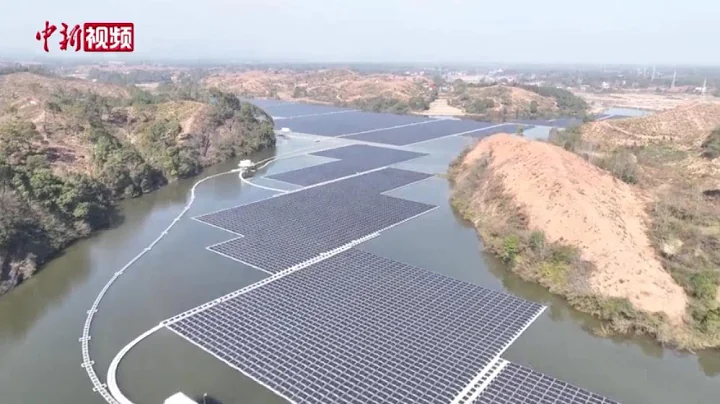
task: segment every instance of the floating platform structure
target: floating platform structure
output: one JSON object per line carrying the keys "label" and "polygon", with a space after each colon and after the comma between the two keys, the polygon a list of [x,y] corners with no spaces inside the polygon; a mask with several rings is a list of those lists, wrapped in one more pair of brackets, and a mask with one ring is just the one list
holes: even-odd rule
{"label": "floating platform structure", "polygon": [[181,392],[179,392],[171,396],[164,401],[164,404],[198,404],[198,403]]}

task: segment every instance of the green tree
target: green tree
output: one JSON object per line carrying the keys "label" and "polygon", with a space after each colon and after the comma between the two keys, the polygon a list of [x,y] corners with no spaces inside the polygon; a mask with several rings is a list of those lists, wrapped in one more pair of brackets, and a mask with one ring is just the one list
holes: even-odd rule
{"label": "green tree", "polygon": [[293,94],[293,98],[302,98],[307,97],[307,91],[306,87],[298,86],[297,85],[294,89]]}
{"label": "green tree", "polygon": [[0,127],[0,155],[6,159],[12,164],[24,164],[26,158],[33,148],[33,142],[39,140],[39,134],[36,129],[35,125],[31,122],[16,119],[6,123]]}
{"label": "green tree", "polygon": [[536,100],[532,100],[530,103],[529,109],[531,114],[537,114],[538,110],[538,103]]}
{"label": "green tree", "polygon": [[720,156],[720,128],[717,128],[704,140],[701,146],[703,153],[702,152],[703,157],[710,159],[714,159]]}

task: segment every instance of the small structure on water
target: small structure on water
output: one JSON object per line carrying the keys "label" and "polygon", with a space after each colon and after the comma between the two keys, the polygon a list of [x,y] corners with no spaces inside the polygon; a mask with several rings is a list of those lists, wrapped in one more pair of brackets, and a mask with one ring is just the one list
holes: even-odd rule
{"label": "small structure on water", "polygon": [[281,127],[281,132],[285,133],[289,133],[291,132],[290,128],[284,127],[282,129]]}
{"label": "small structure on water", "polygon": [[251,160],[247,159],[243,160],[241,160],[238,165],[239,168],[247,170],[248,169],[252,168],[254,164],[253,163]]}
{"label": "small structure on water", "polygon": [[164,401],[164,404],[198,404],[198,403],[181,392],[179,392],[171,396]]}

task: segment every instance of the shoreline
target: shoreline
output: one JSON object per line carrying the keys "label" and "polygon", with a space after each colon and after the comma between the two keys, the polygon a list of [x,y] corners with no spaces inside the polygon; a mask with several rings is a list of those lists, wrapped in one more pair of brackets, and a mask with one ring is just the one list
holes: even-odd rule
{"label": "shoreline", "polygon": [[[271,146],[254,150],[247,154],[234,156],[207,166],[203,166],[196,174],[183,178],[173,178],[149,191],[136,196],[126,197],[120,197],[113,200],[113,210],[108,225],[91,231],[88,233],[71,239],[66,243],[60,246],[54,251],[45,257],[42,263],[36,264],[36,269],[32,272],[30,276],[24,277],[21,272],[16,271],[16,277],[0,282],[0,299],[22,285],[23,283],[42,271],[53,260],[61,256],[69,248],[78,242],[95,236],[101,232],[115,227],[122,218],[122,212],[117,209],[117,205],[124,200],[140,198],[144,196],[152,194],[166,187],[179,181],[197,179],[202,178],[208,168],[226,163],[230,161],[242,159],[253,154],[275,150],[275,144]],[[26,257],[18,261],[10,261],[7,265],[21,265],[29,258]]]}
{"label": "shoreline", "polygon": [[[626,298],[604,296],[593,291],[587,286],[588,274],[595,269],[594,264],[580,259],[580,249],[563,242],[548,242],[542,229],[531,228],[517,201],[507,194],[501,183],[492,179],[485,183],[484,193],[492,192],[492,197],[500,207],[491,214],[484,215],[472,207],[470,200],[473,195],[473,185],[478,183],[477,179],[491,176],[486,173],[488,165],[483,162],[467,165],[463,161],[474,145],[459,154],[451,164],[448,173],[451,189],[450,203],[454,211],[473,226],[484,250],[503,261],[506,269],[524,280],[540,285],[551,293],[562,298],[572,307],[601,321],[601,325],[592,330],[595,335],[605,337],[616,335],[646,335],[661,345],[692,353],[696,350],[717,348],[720,344],[710,336],[704,335],[684,322],[678,323],[671,320],[662,312],[650,313],[638,309]],[[474,180],[468,180],[466,176],[473,176]]]}

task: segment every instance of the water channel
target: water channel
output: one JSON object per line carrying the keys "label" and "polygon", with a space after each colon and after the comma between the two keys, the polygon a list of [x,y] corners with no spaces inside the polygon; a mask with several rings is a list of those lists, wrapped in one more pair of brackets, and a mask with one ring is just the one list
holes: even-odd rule
{"label": "water channel", "polygon": [[[509,274],[498,261],[482,252],[474,230],[453,214],[448,203],[449,187],[445,179],[436,177],[390,193],[398,197],[440,205],[439,209],[391,229],[359,247],[373,253],[546,304],[549,308],[510,348],[503,357],[626,403],[715,403],[720,395],[720,354],[713,352],[687,354],[665,349],[645,338],[599,338],[588,331],[598,324],[539,287]],[[110,276],[145,247],[172,221],[185,205],[190,187],[198,178],[176,182],[156,192],[121,204],[125,219],[119,226],[77,243],[19,288],[0,298],[0,403],[53,403],[94,404],[103,402],[91,385],[81,364],[80,336],[87,309]],[[269,197],[276,193],[242,184],[235,173],[214,179],[200,185],[194,206],[165,239],[116,282],[103,301],[93,323],[91,353],[102,380],[112,358],[128,341],[170,316],[262,279],[266,274],[210,252],[204,247],[230,238],[229,234],[192,220],[192,216]],[[209,355],[170,332],[161,330],[139,344],[121,362],[118,377],[122,390],[137,403],[159,403],[178,390],[196,396],[206,392],[226,403],[275,403],[283,401]],[[442,174],[448,163],[467,143],[466,138],[450,138],[421,144],[413,149],[435,153],[397,167]],[[279,161],[258,175],[289,170],[325,161],[311,156]],[[276,154],[313,146],[324,147],[309,140],[279,140]],[[204,176],[235,168],[237,160],[205,170]],[[265,185],[274,186],[270,181],[258,180]],[[252,159],[268,157],[267,152]]]}

